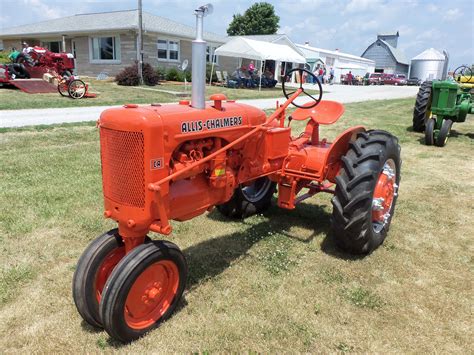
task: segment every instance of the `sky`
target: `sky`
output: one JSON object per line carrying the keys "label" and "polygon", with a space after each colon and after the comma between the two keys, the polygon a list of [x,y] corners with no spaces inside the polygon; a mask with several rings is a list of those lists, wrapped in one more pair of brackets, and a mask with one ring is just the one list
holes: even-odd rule
{"label": "sky", "polygon": [[[294,43],[302,43],[309,41],[312,46],[328,49],[335,49],[359,56],[376,38],[376,34],[399,31],[400,35],[398,46],[409,60],[426,49],[431,47],[450,52],[450,69],[462,64],[474,64],[474,0],[298,0],[266,0],[274,5],[276,14],[280,17],[280,28],[278,32],[287,34]],[[0,0],[0,29],[25,24],[82,13],[100,12],[133,9],[137,8],[137,0]],[[142,0],[144,10],[194,27],[196,22],[192,11],[200,5],[206,4],[206,0],[197,1],[193,0]],[[208,0],[214,5],[214,13],[205,19],[205,30],[224,35],[234,13],[242,13],[255,2],[242,0]]]}

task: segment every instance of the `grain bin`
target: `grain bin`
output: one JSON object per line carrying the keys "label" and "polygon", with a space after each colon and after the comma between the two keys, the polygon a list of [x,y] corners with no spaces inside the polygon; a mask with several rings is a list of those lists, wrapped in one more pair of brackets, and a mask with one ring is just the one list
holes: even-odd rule
{"label": "grain bin", "polygon": [[427,80],[444,79],[446,76],[447,70],[447,66],[449,58],[448,53],[445,51],[442,53],[437,50],[433,48],[429,48],[413,58],[412,58],[411,62],[410,71],[410,78],[417,78],[423,81]]}

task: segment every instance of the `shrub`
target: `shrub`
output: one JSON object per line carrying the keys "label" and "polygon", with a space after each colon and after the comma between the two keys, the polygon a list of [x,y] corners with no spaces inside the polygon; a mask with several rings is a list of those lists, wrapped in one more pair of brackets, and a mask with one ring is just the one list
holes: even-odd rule
{"label": "shrub", "polygon": [[[211,64],[207,64],[206,67],[206,82],[209,82],[211,70],[212,69],[212,65]],[[214,66],[214,69],[212,77],[212,82],[217,82],[218,79],[216,73],[215,74],[216,68],[216,66]]]}
{"label": "shrub", "polygon": [[6,64],[10,63],[10,60],[8,58],[9,53],[6,51],[0,51],[0,63]]}
{"label": "shrub", "polygon": [[135,86],[139,85],[138,68],[138,66],[136,62],[135,64],[124,68],[123,70],[116,75],[115,80],[116,81],[118,85],[131,86]]}
{"label": "shrub", "polygon": [[166,68],[164,67],[158,67],[156,70],[156,72],[158,76],[159,80],[166,80]]}
{"label": "shrub", "polygon": [[[116,75],[115,80],[118,85],[131,86],[135,86],[139,85],[138,67],[138,63],[136,61],[134,64],[123,69],[120,73]],[[158,75],[149,63],[143,63],[143,78],[146,85],[154,86],[158,83],[159,79]]]}
{"label": "shrub", "polygon": [[159,81],[159,77],[158,75],[153,68],[149,63],[144,63],[143,66],[143,74],[144,82],[146,85],[153,86],[157,85]]}
{"label": "shrub", "polygon": [[186,78],[187,83],[188,82],[191,82],[192,78],[191,71],[187,71],[188,70],[184,71],[180,71],[178,72],[178,76],[177,80],[181,82],[184,82]]}
{"label": "shrub", "polygon": [[168,69],[166,75],[166,80],[171,81],[178,81],[179,73],[177,68],[172,67]]}

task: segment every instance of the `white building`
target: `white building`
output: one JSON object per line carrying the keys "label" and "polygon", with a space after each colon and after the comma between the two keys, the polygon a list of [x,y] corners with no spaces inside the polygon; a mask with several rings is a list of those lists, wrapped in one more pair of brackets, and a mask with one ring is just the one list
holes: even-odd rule
{"label": "white building", "polygon": [[319,65],[323,64],[329,73],[329,68],[334,68],[335,74],[335,82],[339,84],[341,75],[346,74],[350,71],[355,76],[359,75],[363,76],[368,72],[373,73],[375,69],[375,61],[350,54],[341,52],[338,50],[331,50],[313,47],[308,44],[296,44],[307,60],[307,62],[310,66],[310,70],[312,71]]}

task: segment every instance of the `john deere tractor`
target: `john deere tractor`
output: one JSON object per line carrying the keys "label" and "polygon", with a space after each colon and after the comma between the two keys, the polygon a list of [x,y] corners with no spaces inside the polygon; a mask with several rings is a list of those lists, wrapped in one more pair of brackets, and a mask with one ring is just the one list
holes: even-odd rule
{"label": "john deere tractor", "polygon": [[474,99],[474,84],[473,69],[466,66],[460,66],[453,73],[454,80],[431,81],[427,81],[422,84],[419,90],[414,108],[413,117],[413,130],[417,132],[425,132],[425,144],[443,147],[446,143],[450,134],[451,129],[454,122],[465,122],[467,114],[474,113],[473,105]]}

